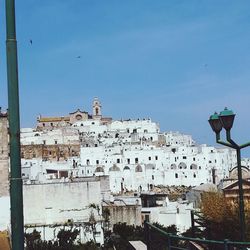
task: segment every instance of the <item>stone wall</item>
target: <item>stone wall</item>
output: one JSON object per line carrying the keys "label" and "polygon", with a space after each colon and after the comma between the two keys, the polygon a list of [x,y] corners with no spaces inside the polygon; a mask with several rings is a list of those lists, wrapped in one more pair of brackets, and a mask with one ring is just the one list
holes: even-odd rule
{"label": "stone wall", "polygon": [[101,194],[100,181],[93,179],[86,178],[86,180],[79,182],[59,182],[55,183],[33,184],[23,186],[24,210],[24,218],[25,224],[50,224],[65,223],[71,219],[75,222],[87,222],[89,219],[90,211],[89,204],[101,205]]}
{"label": "stone wall", "polygon": [[4,114],[0,113],[0,197],[3,196],[8,196],[9,194],[9,179],[8,181],[9,173],[9,155],[8,136],[8,123],[7,114]]}
{"label": "stone wall", "polygon": [[27,159],[37,158],[41,158],[45,160],[53,160],[57,161],[61,160],[65,160],[73,156],[78,156],[79,158],[80,152],[80,142],[79,144],[73,145],[65,145],[61,144],[49,145],[42,145],[44,144],[36,145],[21,145],[21,154],[22,158]]}
{"label": "stone wall", "polygon": [[103,209],[107,208],[110,212],[110,223],[112,228],[114,224],[121,223],[125,223],[128,225],[142,226],[141,208],[141,206],[139,205],[123,205],[111,204],[107,204],[103,203]]}

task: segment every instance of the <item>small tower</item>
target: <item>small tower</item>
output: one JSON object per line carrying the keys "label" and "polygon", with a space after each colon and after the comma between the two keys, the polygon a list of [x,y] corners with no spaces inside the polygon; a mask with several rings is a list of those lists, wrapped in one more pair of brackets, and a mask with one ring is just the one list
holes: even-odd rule
{"label": "small tower", "polygon": [[101,118],[102,114],[101,113],[101,107],[102,107],[100,102],[97,97],[95,97],[93,103],[93,107],[92,105],[93,109],[93,111],[92,115],[93,113],[93,118]]}

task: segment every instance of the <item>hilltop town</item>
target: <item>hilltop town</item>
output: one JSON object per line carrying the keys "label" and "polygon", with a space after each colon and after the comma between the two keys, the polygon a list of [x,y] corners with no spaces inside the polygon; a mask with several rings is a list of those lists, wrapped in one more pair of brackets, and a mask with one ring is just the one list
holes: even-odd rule
{"label": "hilltop town", "polygon": [[[32,232],[33,228],[40,231],[43,239],[53,239],[56,230],[66,226],[73,226],[79,229],[82,243],[94,239],[96,243],[102,245],[104,241],[104,211],[109,211],[108,230],[115,224],[119,222],[141,226],[144,220],[161,223],[167,226],[175,224],[181,233],[191,227],[190,211],[197,208],[199,193],[203,190],[214,188],[224,180],[229,179],[235,174],[236,158],[236,153],[232,149],[196,144],[191,135],[186,135],[179,132],[161,132],[159,125],[149,118],[132,120],[133,119],[116,120],[102,115],[102,106],[98,98],[94,98],[92,105],[92,113],[86,112],[79,109],[65,116],[51,117],[38,116],[35,128],[21,128],[21,163],[23,184],[24,208],[24,221],[26,230]],[[0,220],[0,229],[7,228],[9,219],[8,182],[8,113],[0,111],[1,157],[0,171],[1,175],[0,203],[5,207],[5,215]],[[249,175],[249,160],[245,159],[243,163],[245,167],[245,175]]]}

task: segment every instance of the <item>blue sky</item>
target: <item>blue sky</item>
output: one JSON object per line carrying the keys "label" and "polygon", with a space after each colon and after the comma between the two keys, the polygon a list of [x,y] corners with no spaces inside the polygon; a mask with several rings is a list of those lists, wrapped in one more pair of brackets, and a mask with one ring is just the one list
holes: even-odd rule
{"label": "blue sky", "polygon": [[[16,2],[16,14],[18,47],[21,123],[22,127],[33,127],[39,113],[45,116],[63,115],[80,108],[91,112],[91,101],[97,95],[103,104],[103,114],[117,119],[124,118],[139,118],[149,117],[160,123],[162,131],[176,130],[193,135],[194,139],[200,143],[214,144],[215,139],[207,122],[208,116],[216,110],[220,111],[226,106],[233,109],[237,114],[234,128],[232,134],[237,141],[244,142],[249,139],[250,108],[250,1],[215,1],[191,0],[187,1],[145,0],[128,0],[124,1],[110,0],[26,0]],[[5,24],[4,1],[0,0],[0,105],[7,108],[5,36]],[[33,41],[31,46],[29,39]]]}

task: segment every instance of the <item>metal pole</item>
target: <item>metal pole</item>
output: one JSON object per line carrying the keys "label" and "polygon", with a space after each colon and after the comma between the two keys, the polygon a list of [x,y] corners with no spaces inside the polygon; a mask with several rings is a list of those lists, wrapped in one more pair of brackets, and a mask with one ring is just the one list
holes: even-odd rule
{"label": "metal pole", "polygon": [[20,130],[19,107],[18,79],[17,52],[16,32],[15,23],[15,4],[14,0],[6,0],[6,28],[7,38],[6,42],[7,64],[8,93],[8,110],[9,128],[10,150],[10,191],[11,213],[11,232],[12,250],[24,250],[24,238],[23,205],[23,198],[22,187],[21,170],[20,147]]}
{"label": "metal pole", "polygon": [[244,204],[243,187],[242,177],[241,160],[241,156],[240,147],[238,147],[236,148],[237,154],[237,160],[238,178],[239,196],[239,213],[240,225],[241,241],[245,242],[245,219]]}
{"label": "metal pole", "polygon": [[224,241],[224,250],[228,250],[229,248],[228,244],[228,240],[226,238]]}
{"label": "metal pole", "polygon": [[191,226],[192,236],[194,239],[195,235],[195,227],[194,216],[194,212],[195,211],[191,210]]}

